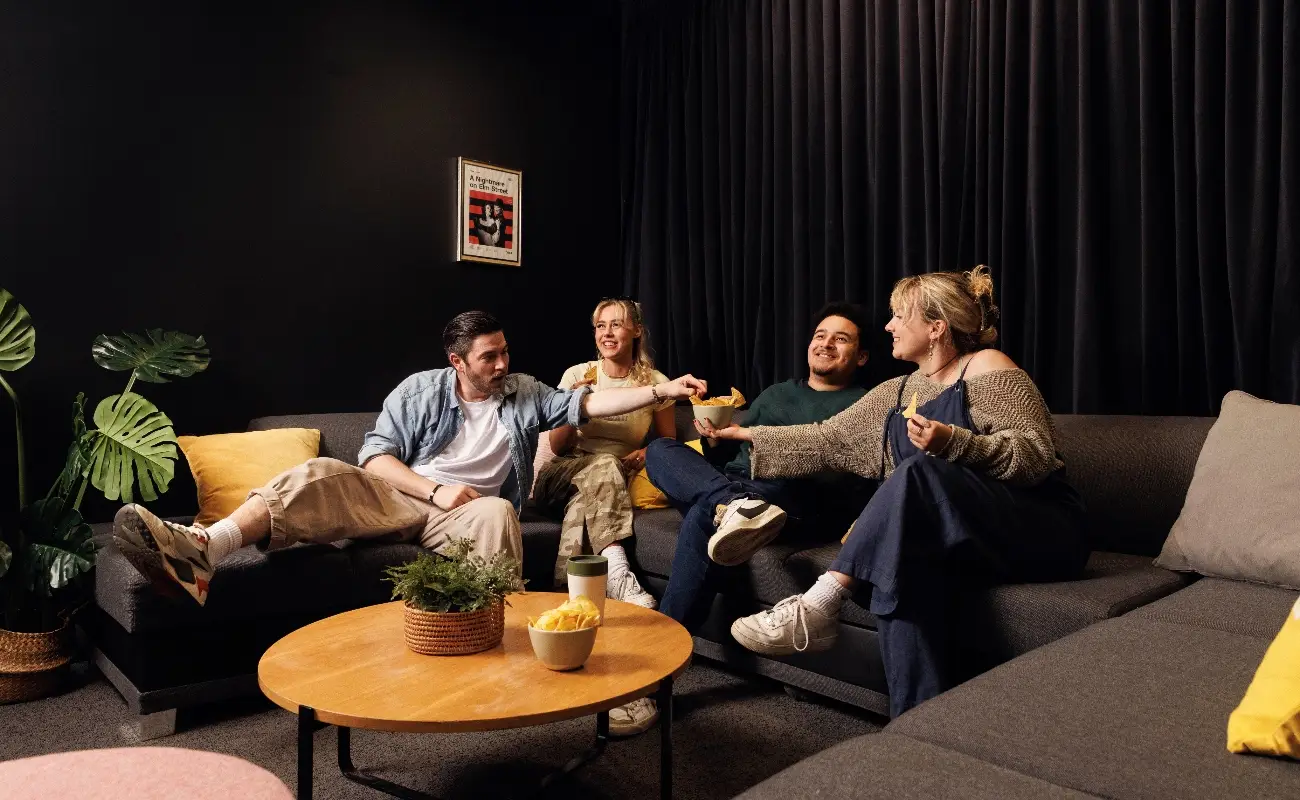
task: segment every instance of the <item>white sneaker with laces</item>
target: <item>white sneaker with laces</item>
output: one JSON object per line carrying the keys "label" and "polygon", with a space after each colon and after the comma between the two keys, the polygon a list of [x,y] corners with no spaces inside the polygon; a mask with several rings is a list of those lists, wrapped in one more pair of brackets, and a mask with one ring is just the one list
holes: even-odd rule
{"label": "white sneaker with laces", "polygon": [[610,735],[617,737],[633,736],[642,733],[652,727],[659,718],[659,713],[656,703],[648,697],[643,697],[625,705],[610,710],[609,714],[610,728]]}
{"label": "white sneaker with laces", "polygon": [[626,569],[616,576],[611,576],[607,582],[607,598],[623,601],[646,608],[652,609],[656,608],[656,599],[642,587],[630,569]]}
{"label": "white sneaker with laces", "polygon": [[778,506],[759,498],[739,498],[719,507],[715,519],[716,531],[709,540],[707,549],[709,558],[716,563],[725,566],[734,566],[748,561],[757,551],[770,542],[780,533],[787,519],[787,513]]}
{"label": "white sneaker with laces", "polygon": [[828,616],[804,601],[802,595],[795,595],[780,602],[770,610],[735,620],[731,628],[732,637],[747,649],[759,654],[773,656],[787,656],[799,652],[816,652],[828,650],[834,645],[838,635],[837,618]]}

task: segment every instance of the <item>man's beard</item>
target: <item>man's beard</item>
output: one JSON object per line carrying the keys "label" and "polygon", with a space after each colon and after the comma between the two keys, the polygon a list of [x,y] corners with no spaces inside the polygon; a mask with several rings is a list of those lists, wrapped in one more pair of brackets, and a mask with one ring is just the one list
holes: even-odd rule
{"label": "man's beard", "polygon": [[502,375],[498,378],[480,378],[477,376],[470,376],[470,382],[476,391],[480,393],[489,395],[494,394],[499,394],[502,392],[505,375]]}
{"label": "man's beard", "polygon": [[[820,377],[834,376],[840,372],[840,366],[832,360],[830,366],[817,366],[813,363],[808,364],[812,373]],[[821,354],[820,358],[833,358],[833,357]]]}

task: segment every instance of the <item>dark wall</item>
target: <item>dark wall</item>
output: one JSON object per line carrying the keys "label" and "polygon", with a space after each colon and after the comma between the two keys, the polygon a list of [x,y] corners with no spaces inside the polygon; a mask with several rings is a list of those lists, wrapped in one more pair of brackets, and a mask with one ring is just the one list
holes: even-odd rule
{"label": "dark wall", "polygon": [[[475,306],[495,311],[506,321],[514,368],[551,381],[592,349],[585,317],[596,300],[618,288],[617,132],[618,10],[607,2],[532,3],[497,0],[486,16],[472,3],[351,1],[329,4],[266,4],[256,13],[239,13],[222,4],[8,4],[0,13],[0,280],[29,310],[37,327],[37,360],[11,377],[26,403],[30,484],[45,491],[69,441],[67,411],[77,390],[87,391],[90,405],[122,388],[126,375],[100,370],[90,358],[90,343],[98,333],[158,327],[205,335],[213,353],[210,370],[192,379],[138,389],[172,417],[178,434],[241,430],[251,416],[376,409],[389,390],[410,372],[445,365],[439,334],[450,315]],[[454,160],[460,155],[524,170],[522,268],[454,262]],[[12,435],[7,398],[0,401],[0,508],[12,503]],[[183,459],[162,511],[193,507],[192,489]],[[111,509],[101,500],[87,505],[93,518]]]}

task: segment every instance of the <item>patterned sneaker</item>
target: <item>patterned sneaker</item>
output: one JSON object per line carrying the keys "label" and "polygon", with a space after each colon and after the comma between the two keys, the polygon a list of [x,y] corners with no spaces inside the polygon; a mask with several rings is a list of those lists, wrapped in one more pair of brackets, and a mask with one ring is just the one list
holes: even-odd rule
{"label": "patterned sneaker", "polygon": [[610,710],[609,714],[610,728],[610,735],[616,737],[625,737],[634,736],[644,732],[653,726],[659,718],[659,712],[655,702],[646,696],[625,705]]}
{"label": "patterned sneaker", "polygon": [[802,595],[795,595],[780,602],[770,610],[736,620],[731,627],[732,637],[744,647],[760,655],[787,656],[799,652],[816,652],[828,650],[834,645],[838,635],[837,619],[826,615],[804,601]]}
{"label": "patterned sneaker", "polygon": [[206,602],[210,580],[215,571],[207,555],[208,536],[202,527],[182,525],[164,521],[139,505],[129,504],[118,511],[114,523],[114,540],[125,557],[164,594],[175,595],[177,584],[201,605]]}
{"label": "patterned sneaker", "polygon": [[758,498],[743,498],[734,500],[725,506],[719,505],[715,519],[716,531],[708,542],[708,554],[711,561],[724,566],[734,566],[748,561],[756,552],[775,538],[783,528],[788,515],[780,507]]}
{"label": "patterned sneaker", "polygon": [[611,576],[607,583],[607,598],[623,601],[652,610],[656,607],[656,599],[642,587],[630,569],[625,569],[617,576]]}

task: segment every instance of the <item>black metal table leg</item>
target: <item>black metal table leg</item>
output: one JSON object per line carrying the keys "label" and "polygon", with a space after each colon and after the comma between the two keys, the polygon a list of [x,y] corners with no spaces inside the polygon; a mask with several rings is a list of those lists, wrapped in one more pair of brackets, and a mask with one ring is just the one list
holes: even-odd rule
{"label": "black metal table leg", "polygon": [[[351,728],[337,725],[337,758],[341,773],[347,779],[404,800],[435,800],[434,796],[387,781],[358,769],[353,763],[351,753]],[[307,706],[300,706],[298,724],[298,800],[312,800],[314,730],[317,722],[315,710]],[[661,795],[666,798],[671,797],[671,709],[672,683],[670,678],[662,682],[657,694],[661,709]],[[542,780],[537,790],[541,791],[558,779],[585,765],[602,753],[609,740],[609,712],[604,710],[596,715],[596,741],[591,747]]]}
{"label": "black metal table leg", "polygon": [[549,774],[542,779],[538,786],[538,794],[542,793],[545,789],[557,780],[583,766],[598,757],[604,750],[609,738],[609,711],[601,711],[596,716],[596,741],[589,749],[575,757],[558,770]]}
{"label": "black metal table leg", "polygon": [[338,765],[344,777],[354,782],[405,800],[434,800],[434,796],[396,784],[369,774],[356,768],[352,761],[350,750],[350,727],[337,726],[338,742]]}
{"label": "black metal table leg", "polygon": [[659,711],[659,721],[661,744],[661,799],[670,800],[672,796],[672,773],[673,769],[672,746],[672,720],[673,678],[669,676],[662,680],[656,694],[656,700]]}
{"label": "black metal table leg", "polygon": [[297,794],[298,800],[311,800],[312,794],[314,757],[313,756],[313,737],[315,725],[315,710],[311,707],[300,705],[298,715],[298,753],[297,776]]}

